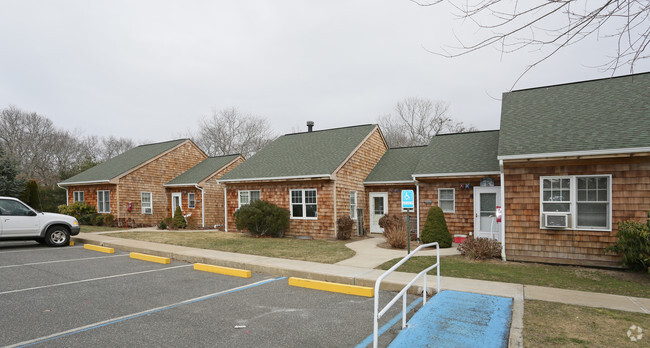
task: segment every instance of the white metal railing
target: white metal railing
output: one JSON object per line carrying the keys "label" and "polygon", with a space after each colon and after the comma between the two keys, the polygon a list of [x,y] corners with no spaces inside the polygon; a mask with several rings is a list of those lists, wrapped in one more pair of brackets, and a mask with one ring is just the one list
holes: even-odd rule
{"label": "white metal railing", "polygon": [[[374,319],[373,347],[377,348],[378,342],[378,321],[398,300],[401,295],[402,297],[402,329],[406,327],[406,320],[407,310],[406,312],[407,293],[410,287],[421,277],[423,277],[422,295],[423,297],[423,306],[426,304],[427,286],[426,278],[427,274],[431,269],[436,268],[437,270],[437,293],[440,293],[440,261],[439,246],[437,242],[425,244],[418,247],[379,277],[376,281],[374,290],[375,294],[374,299],[374,311],[373,315]],[[423,248],[435,246],[436,248],[436,263],[417,274],[384,308],[379,311],[379,293],[381,281],[402,265]]]}

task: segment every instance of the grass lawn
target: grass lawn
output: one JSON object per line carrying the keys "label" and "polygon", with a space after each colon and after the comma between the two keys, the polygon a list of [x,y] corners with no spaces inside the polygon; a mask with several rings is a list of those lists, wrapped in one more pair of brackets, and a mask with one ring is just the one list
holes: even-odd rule
{"label": "grass lawn", "polygon": [[354,256],[355,252],[344,245],[349,241],[304,240],[291,238],[257,238],[239,233],[215,232],[121,232],[108,234],[109,236],[191,247],[272,257],[326,263],[334,263]]}
{"label": "grass lawn", "polygon": [[125,228],[112,227],[102,226],[82,225],[81,226],[81,232],[86,233],[101,232],[108,231],[125,230]]}
{"label": "grass lawn", "polygon": [[[441,275],[445,276],[495,281],[587,291],[650,298],[650,274],[625,271],[596,269],[592,268],[512,262],[506,262],[498,260],[478,261],[468,260],[461,256],[441,257]],[[435,257],[422,256],[413,258],[399,268],[398,271],[417,273],[435,263]],[[401,259],[394,259],[378,267],[387,270]],[[435,270],[429,273],[435,274]]]}
{"label": "grass lawn", "polygon": [[[524,322],[523,337],[525,347],[650,347],[650,315],[646,314],[570,305],[540,301],[526,300],[524,306]],[[642,339],[636,342],[632,342],[626,333],[632,325],[643,328]]]}

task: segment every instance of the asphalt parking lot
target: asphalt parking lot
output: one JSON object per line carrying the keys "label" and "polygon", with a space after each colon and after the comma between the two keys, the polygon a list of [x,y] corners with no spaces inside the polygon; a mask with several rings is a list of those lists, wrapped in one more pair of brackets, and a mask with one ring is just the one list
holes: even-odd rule
{"label": "asphalt parking lot", "polygon": [[[193,270],[192,264],[173,261],[169,264],[159,264],[129,258],[129,253],[117,251],[111,255],[85,249],[81,246],[50,248],[31,242],[2,242],[0,246],[0,307],[2,311],[0,322],[0,346],[95,347],[115,346],[256,347],[354,347],[367,340],[372,333],[373,299],[288,286],[286,278],[254,273],[251,278],[240,278]],[[380,337],[380,346],[386,346],[399,331],[398,311],[402,307],[398,304],[379,323],[389,329]],[[393,297],[382,293],[381,299]],[[409,303],[417,298],[411,295]],[[390,326],[391,319],[398,323]]]}

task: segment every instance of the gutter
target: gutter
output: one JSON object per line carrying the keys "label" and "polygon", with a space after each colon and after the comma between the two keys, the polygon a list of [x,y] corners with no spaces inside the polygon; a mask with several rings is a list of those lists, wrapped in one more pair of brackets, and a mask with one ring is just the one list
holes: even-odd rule
{"label": "gutter", "polygon": [[197,185],[199,184],[195,184],[195,188],[196,188],[201,191],[201,196],[202,214],[202,228],[206,227],[205,226],[205,218],[204,199],[204,190]]}
{"label": "gutter", "polygon": [[526,154],[497,156],[497,160],[514,160],[531,159],[552,158],[563,157],[586,156],[611,155],[641,153],[650,152],[650,147],[639,147],[635,148],[627,148],[613,149],[595,150],[575,151],[559,152]]}
{"label": "gutter", "polygon": [[65,190],[66,194],[66,205],[69,205],[68,190],[68,188],[67,187],[63,187],[59,184],[61,183],[57,183],[57,186],[60,188]]}
{"label": "gutter", "polygon": [[79,185],[96,184],[103,183],[110,183],[110,180],[98,180],[94,181],[90,181],[70,182],[65,182],[57,183],[57,184],[60,188],[62,184],[64,186]]}
{"label": "gutter", "polygon": [[[416,208],[417,214],[416,212],[417,218],[416,217],[417,224],[417,240],[420,241],[420,197],[419,182],[415,179],[416,189],[417,204]],[[409,237],[410,239],[410,235],[409,233]]]}
{"label": "gutter", "polygon": [[295,176],[276,177],[256,178],[238,179],[234,179],[218,180],[217,183],[239,182],[262,181],[280,180],[303,179],[321,178],[328,179],[332,179],[332,174],[319,174],[315,175]]}
{"label": "gutter", "polygon": [[416,174],[412,175],[413,179],[432,177],[446,177],[469,176],[479,176],[492,175],[496,175],[500,174],[500,171],[490,171],[486,172],[470,172],[448,173],[444,173],[422,174]]}

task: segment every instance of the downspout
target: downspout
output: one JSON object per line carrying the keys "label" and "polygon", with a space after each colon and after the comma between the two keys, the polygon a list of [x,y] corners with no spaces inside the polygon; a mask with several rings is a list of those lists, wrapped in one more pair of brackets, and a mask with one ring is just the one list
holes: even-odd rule
{"label": "downspout", "polygon": [[420,241],[420,201],[419,182],[415,179],[414,179],[416,186],[416,193],[417,201],[416,212],[417,240]]}
{"label": "downspout", "polygon": [[65,190],[66,194],[66,205],[69,205],[68,190],[68,188],[67,187],[63,187],[58,183],[57,182],[57,186],[60,188]]}
{"label": "downspout", "polygon": [[227,196],[227,186],[228,185],[224,184],[224,231],[227,232],[228,232],[228,215]]}
{"label": "downspout", "polygon": [[201,191],[201,195],[202,213],[202,228],[206,227],[205,226],[205,218],[204,199],[204,190],[199,187],[198,184],[195,184],[195,188],[196,188]]}
{"label": "downspout", "polygon": [[503,261],[506,261],[505,237],[505,220],[506,222],[505,215],[505,180],[503,164],[503,160],[499,160],[500,174],[500,180],[501,202],[502,215],[501,222],[501,235],[502,247],[501,256]]}
{"label": "downspout", "polygon": [[334,225],[333,223],[334,229],[334,238],[338,237],[337,236],[337,207],[338,203],[337,199],[336,180],[335,178],[334,180],[333,188],[334,198]]}

